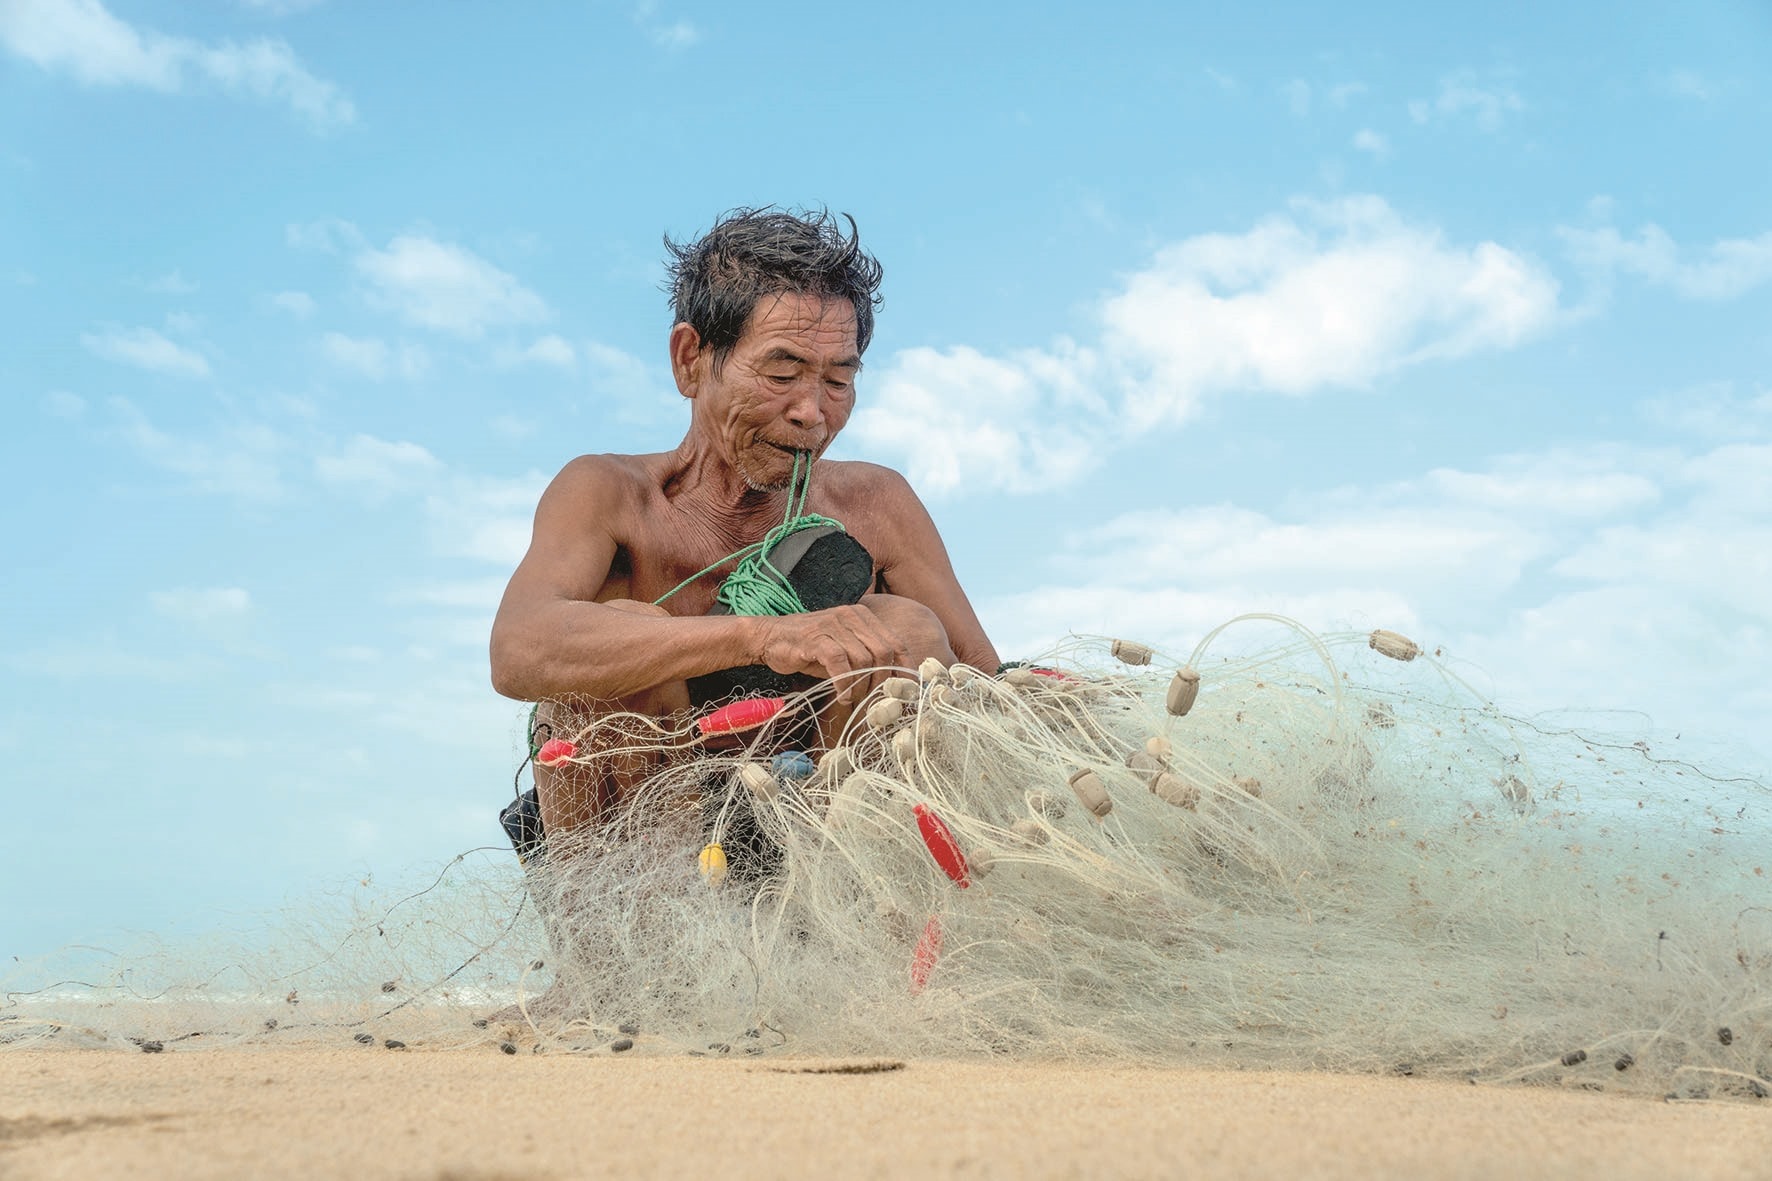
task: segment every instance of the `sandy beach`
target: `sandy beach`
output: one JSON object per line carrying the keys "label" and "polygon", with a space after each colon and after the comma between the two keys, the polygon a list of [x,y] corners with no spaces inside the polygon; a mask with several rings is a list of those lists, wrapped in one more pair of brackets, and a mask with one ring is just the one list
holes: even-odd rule
{"label": "sandy beach", "polygon": [[389,1051],[378,1046],[345,1051],[13,1052],[0,1057],[0,1178],[134,1177],[564,1178],[590,1176],[692,1177],[1137,1176],[1334,1178],[1663,1177],[1772,1178],[1772,1104],[1680,1103],[1560,1090],[1310,1074],[931,1061],[569,1057],[526,1053]]}

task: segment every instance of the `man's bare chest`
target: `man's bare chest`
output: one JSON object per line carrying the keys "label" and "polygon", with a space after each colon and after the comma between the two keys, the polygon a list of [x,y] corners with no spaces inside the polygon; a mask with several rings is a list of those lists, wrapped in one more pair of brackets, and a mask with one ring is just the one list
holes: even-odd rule
{"label": "man's bare chest", "polygon": [[[741,558],[783,522],[755,526],[753,537],[739,531],[715,529],[676,512],[654,511],[638,516],[616,536],[617,550],[599,600],[630,599],[653,603],[662,599],[673,615],[703,615],[713,606],[718,589]],[[876,583],[881,581],[892,557],[890,535],[866,510],[845,504],[809,506],[809,512],[828,508],[816,514],[837,521],[873,557]]]}

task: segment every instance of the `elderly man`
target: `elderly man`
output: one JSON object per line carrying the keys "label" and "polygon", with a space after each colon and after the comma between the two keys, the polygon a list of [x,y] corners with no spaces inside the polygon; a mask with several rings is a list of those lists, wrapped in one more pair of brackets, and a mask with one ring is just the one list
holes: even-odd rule
{"label": "elderly man", "polygon": [[[862,356],[872,335],[881,268],[831,216],[745,210],[726,216],[696,243],[672,244],[670,362],[675,383],[691,409],[687,433],[675,450],[643,455],[586,455],[569,462],[541,497],[529,550],[513,575],[497,613],[491,640],[492,679],[501,695],[544,703],[537,716],[557,731],[574,729],[599,713],[620,709],[663,717],[790,676],[837,679],[851,703],[868,685],[860,670],[913,667],[929,656],[995,671],[999,659],[959,584],[936,527],[903,476],[881,466],[821,458],[854,409]],[[779,615],[741,614],[715,602],[736,555],[791,517],[790,506],[838,522],[775,545],[771,566],[823,607]],[[553,834],[592,822],[616,806],[642,769],[613,760],[535,769],[542,829]]]}

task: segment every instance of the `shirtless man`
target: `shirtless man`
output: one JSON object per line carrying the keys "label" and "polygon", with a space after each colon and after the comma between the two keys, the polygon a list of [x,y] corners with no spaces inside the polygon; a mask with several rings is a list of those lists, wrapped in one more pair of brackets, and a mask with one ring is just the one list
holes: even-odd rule
{"label": "shirtless man", "polygon": [[[698,241],[671,248],[673,326],[668,345],[673,378],[691,410],[687,432],[676,449],[651,455],[583,455],[566,466],[540,498],[530,547],[509,583],[492,628],[492,685],[506,697],[540,702],[557,729],[576,730],[572,713],[627,710],[661,717],[690,709],[690,679],[738,666],[764,665],[778,673],[839,679],[851,704],[870,683],[849,673],[883,667],[913,668],[927,656],[995,671],[1000,661],[958,582],[932,519],[902,475],[877,465],[819,459],[849,419],[878,300],[879,266],[827,213],[802,217],[766,209],[730,214]],[[729,565],[703,575],[655,606],[677,584],[762,537],[784,519],[797,460],[812,459],[808,511],[838,520],[874,559],[874,589],[853,605],[784,616],[709,615]],[[634,771],[592,764],[535,769],[543,830],[553,834],[594,821],[620,802]]]}

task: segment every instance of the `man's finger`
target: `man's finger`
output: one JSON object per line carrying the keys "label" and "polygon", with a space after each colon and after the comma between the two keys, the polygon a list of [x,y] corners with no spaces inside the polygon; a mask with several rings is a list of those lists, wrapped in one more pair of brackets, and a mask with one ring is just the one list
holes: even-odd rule
{"label": "man's finger", "polygon": [[830,656],[823,661],[825,674],[838,688],[838,699],[844,701],[852,700],[856,679],[850,675],[855,667],[841,643],[832,643]]}

